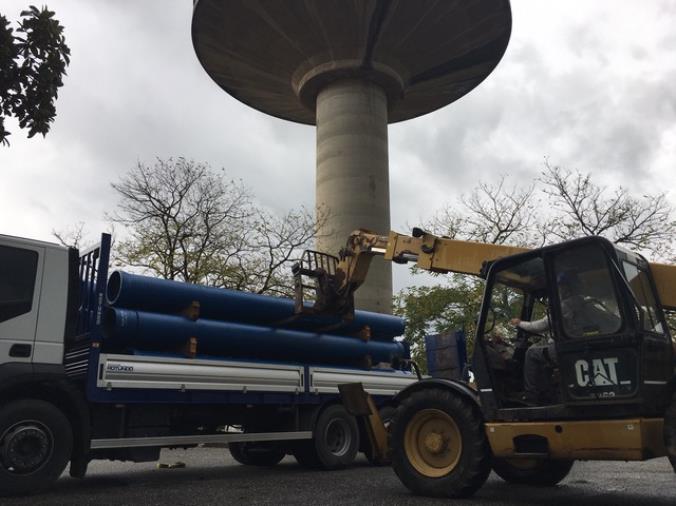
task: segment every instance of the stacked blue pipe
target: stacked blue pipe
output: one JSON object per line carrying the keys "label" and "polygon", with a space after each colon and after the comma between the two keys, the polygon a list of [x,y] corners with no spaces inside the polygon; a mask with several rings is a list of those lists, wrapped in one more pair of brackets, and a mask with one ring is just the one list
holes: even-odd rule
{"label": "stacked blue pipe", "polygon": [[[123,347],[160,352],[176,351],[192,338],[196,338],[199,353],[224,357],[347,365],[384,363],[393,365],[410,356],[406,343],[392,341],[394,337],[403,332],[403,320],[392,316],[358,311],[353,321],[347,324],[331,318],[309,317],[294,318],[293,300],[222,289],[212,288],[118,272],[113,273],[108,283],[107,296],[109,307],[104,317],[104,329],[109,343]],[[194,321],[178,314],[195,302],[199,302],[199,318]],[[360,331],[365,325],[370,327],[373,339],[365,340],[348,334]]]}
{"label": "stacked blue pipe", "polygon": [[268,296],[227,289],[208,287],[116,271],[110,277],[107,289],[107,298],[109,306],[153,312],[174,314],[190,306],[193,301],[199,302],[200,318],[222,321],[246,323],[281,328],[324,332],[329,334],[346,335],[358,334],[367,325],[370,329],[370,339],[389,341],[404,333],[404,320],[398,317],[356,310],[353,321],[346,323],[335,317],[302,315],[298,318],[294,313],[294,301],[287,298]]}
{"label": "stacked blue pipe", "polygon": [[158,351],[174,350],[185,344],[190,337],[197,337],[199,353],[224,356],[268,360],[285,360],[316,363],[351,363],[368,357],[371,363],[392,363],[407,356],[407,347],[401,342],[363,341],[359,339],[346,337],[210,320],[191,321],[185,317],[121,309],[115,309],[107,314],[105,327],[109,334],[116,337],[116,343],[137,348]]}

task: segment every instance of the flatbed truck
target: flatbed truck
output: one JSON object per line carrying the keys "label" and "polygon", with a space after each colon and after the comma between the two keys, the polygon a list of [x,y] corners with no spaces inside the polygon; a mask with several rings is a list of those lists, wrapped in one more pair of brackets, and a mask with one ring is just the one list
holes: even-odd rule
{"label": "flatbed truck", "polygon": [[103,233],[100,244],[84,253],[51,243],[0,235],[0,495],[32,493],[48,486],[59,477],[69,462],[72,477],[83,477],[91,459],[106,459],[139,462],[158,460],[161,448],[187,448],[210,443],[227,443],[235,459],[249,465],[273,465],[292,453],[303,466],[330,469],[348,466],[367,439],[353,417],[342,407],[337,386],[343,383],[362,383],[381,408],[386,408],[395,394],[417,379],[412,373],[402,370],[277,361],[246,360],[159,353],[122,353],[108,350],[103,327],[111,238]]}

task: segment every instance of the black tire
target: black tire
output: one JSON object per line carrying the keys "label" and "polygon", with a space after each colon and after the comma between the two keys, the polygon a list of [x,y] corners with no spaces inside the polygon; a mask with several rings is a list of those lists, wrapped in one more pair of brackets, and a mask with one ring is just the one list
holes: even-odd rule
{"label": "black tire", "polygon": [[331,405],[321,412],[314,427],[312,440],[299,442],[294,450],[293,454],[300,465],[313,469],[319,469],[332,470],[345,468],[353,462],[359,449],[359,433],[356,421],[345,409],[342,405]]}
{"label": "black tire", "polygon": [[[386,405],[380,408],[379,413],[381,419],[383,423],[388,430],[395,412],[396,412],[396,408],[390,405]],[[364,453],[367,459],[372,465],[377,466],[384,466],[390,464],[389,459],[385,462],[383,462],[374,455],[372,455],[370,444],[366,444],[366,448],[364,449]]]}
{"label": "black tire", "polygon": [[573,460],[524,459],[505,459],[495,458],[493,461],[493,469],[497,475],[505,481],[509,483],[542,486],[552,486],[556,485],[564,479],[569,473],[574,464]]}
{"label": "black tire", "polygon": [[0,495],[20,495],[36,493],[53,484],[62,473],[71,457],[73,442],[72,428],[68,419],[60,410],[50,403],[40,400],[22,400],[11,402],[0,409]]}
{"label": "black tire", "polygon": [[416,494],[437,497],[469,497],[484,484],[490,473],[490,449],[486,438],[482,416],[477,406],[471,401],[454,392],[435,388],[426,388],[412,393],[402,401],[396,411],[390,427],[390,445],[393,469],[404,485]]}
{"label": "black tire", "polygon": [[671,403],[667,408],[664,419],[664,438],[667,451],[667,455],[672,465],[675,472],[676,472],[676,392],[672,397]]}
{"label": "black tire", "polygon": [[275,444],[267,443],[251,443],[233,442],[228,445],[232,458],[241,464],[262,467],[270,467],[276,465],[285,457],[286,453]]}
{"label": "black tire", "polygon": [[292,453],[298,464],[307,469],[321,469],[322,465],[314,448],[314,441],[301,441],[296,444]]}

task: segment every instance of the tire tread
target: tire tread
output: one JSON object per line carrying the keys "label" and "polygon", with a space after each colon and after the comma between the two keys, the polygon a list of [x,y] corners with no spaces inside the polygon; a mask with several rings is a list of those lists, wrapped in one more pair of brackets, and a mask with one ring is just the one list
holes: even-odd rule
{"label": "tire tread", "polygon": [[[415,493],[428,496],[457,498],[468,497],[475,493],[487,481],[491,468],[491,455],[484,429],[483,418],[479,409],[471,400],[465,399],[454,392],[437,388],[416,391],[402,401],[394,415],[390,435],[390,445],[395,473],[406,486]],[[403,445],[403,436],[405,428],[400,425],[416,412],[427,407],[440,407],[455,419],[463,439],[463,449],[459,465],[462,469],[455,468],[449,475],[439,478],[431,478],[420,475],[409,463]]]}
{"label": "tire tread", "polygon": [[23,399],[10,402],[0,407],[0,434],[4,433],[5,424],[9,427],[22,418],[37,419],[49,427],[53,434],[54,441],[53,458],[48,464],[31,475],[18,477],[7,472],[0,466],[0,496],[17,495],[30,495],[40,492],[54,483],[60,476],[70,460],[73,447],[73,435],[71,423],[63,412],[53,404],[39,399]]}
{"label": "tire tread", "polygon": [[524,469],[513,467],[507,460],[495,458],[493,462],[493,469],[498,476],[508,483],[530,485],[547,487],[548,486],[554,486],[561,482],[569,473],[573,466],[574,460],[543,460],[538,463],[537,467],[530,469]]}

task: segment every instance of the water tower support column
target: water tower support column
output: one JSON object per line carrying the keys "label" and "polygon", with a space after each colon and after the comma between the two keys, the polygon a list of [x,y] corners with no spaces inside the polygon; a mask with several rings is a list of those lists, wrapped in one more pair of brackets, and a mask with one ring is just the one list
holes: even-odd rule
{"label": "water tower support column", "polygon": [[[318,210],[327,214],[327,219],[320,232],[318,250],[336,254],[344,246],[349,233],[358,228],[364,228],[386,235],[390,228],[390,211],[388,165],[388,113],[386,92],[379,86],[366,80],[346,79],[329,83],[318,93],[316,102],[317,147],[316,201]],[[356,308],[384,313],[391,313],[392,291],[391,265],[380,258],[374,258],[367,280],[355,295]]]}

